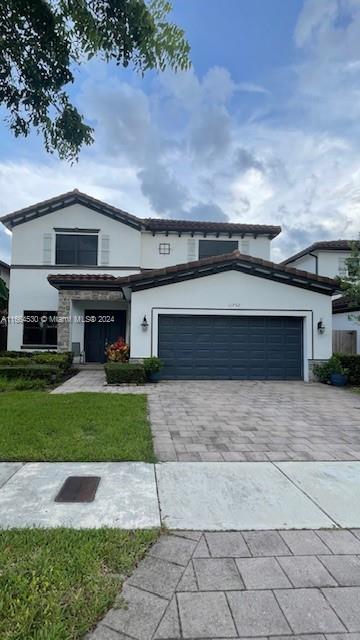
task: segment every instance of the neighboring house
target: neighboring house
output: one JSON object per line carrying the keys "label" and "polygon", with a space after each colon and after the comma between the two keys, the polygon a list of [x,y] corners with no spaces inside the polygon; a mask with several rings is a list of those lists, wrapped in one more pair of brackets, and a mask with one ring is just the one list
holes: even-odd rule
{"label": "neighboring house", "polygon": [[347,332],[352,331],[356,331],[356,353],[360,354],[360,306],[355,306],[348,301],[345,296],[341,296],[333,300],[332,306],[333,308],[333,331],[343,331]]}
{"label": "neighboring house", "polygon": [[[333,241],[322,241],[316,242],[305,249],[285,260],[282,264],[287,266],[299,268],[332,278],[338,277],[343,277],[347,275],[347,266],[346,262],[351,254],[352,246],[355,240],[335,240]],[[334,331],[356,331],[356,351],[360,354],[360,323],[348,316],[358,315],[360,311],[355,309],[341,296],[335,295],[333,302],[333,318],[332,325]]]}
{"label": "neighboring house", "polygon": [[104,360],[105,344],[122,335],[129,341],[132,360],[158,354],[165,362],[164,376],[168,378],[271,379],[307,379],[313,362],[327,359],[331,353],[331,297],[337,287],[333,280],[270,262],[270,242],[282,230],[277,226],[154,219],[141,219],[75,190],[5,216],[1,221],[13,232],[8,349],[51,349],[68,350],[80,345],[88,362]]}
{"label": "neighboring house", "polygon": [[0,261],[0,277],[5,283],[7,287],[8,288],[9,288],[10,278],[10,266],[6,263],[1,260]]}

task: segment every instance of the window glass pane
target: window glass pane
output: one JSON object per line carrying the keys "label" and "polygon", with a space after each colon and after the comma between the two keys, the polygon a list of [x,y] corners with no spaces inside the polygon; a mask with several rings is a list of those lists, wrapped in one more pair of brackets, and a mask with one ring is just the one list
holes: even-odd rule
{"label": "window glass pane", "polygon": [[238,249],[238,241],[224,240],[199,240],[199,259],[207,257],[230,253]]}
{"label": "window glass pane", "polygon": [[94,235],[81,234],[56,234],[56,264],[73,265],[97,265],[98,241],[98,237]]}
{"label": "window glass pane", "polygon": [[69,250],[57,250],[56,253],[56,264],[67,264],[69,265],[76,264],[76,255],[75,251]]}
{"label": "window glass pane", "polygon": [[25,310],[24,313],[23,338],[23,345],[44,345],[57,346],[57,330],[56,311],[30,310]]}
{"label": "window glass pane", "polygon": [[77,237],[76,235],[68,234],[57,234],[56,239],[57,243],[57,247],[58,249],[67,250],[75,250],[76,246],[76,241]]}
{"label": "window glass pane", "polygon": [[159,254],[163,255],[167,255],[170,254],[170,243],[160,243],[159,246]]}
{"label": "window glass pane", "polygon": [[98,240],[97,236],[89,235],[79,235],[77,236],[78,242],[78,246],[79,250],[97,250],[97,240]]}

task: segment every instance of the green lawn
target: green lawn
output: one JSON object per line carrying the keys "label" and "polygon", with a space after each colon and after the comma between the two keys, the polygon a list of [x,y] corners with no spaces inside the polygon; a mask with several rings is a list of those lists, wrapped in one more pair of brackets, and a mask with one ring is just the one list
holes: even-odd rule
{"label": "green lawn", "polygon": [[11,461],[154,461],[154,457],[151,432],[147,416],[146,396],[142,395],[131,395],[96,393],[81,393],[52,395],[42,392],[16,392],[0,393],[0,415],[1,419],[0,440],[0,461]]}
{"label": "green lawn", "polygon": [[26,529],[0,532],[0,639],[5,640],[75,640],[83,637],[113,604],[125,576],[132,572],[135,565],[158,535],[158,531],[139,531],[131,532],[114,529],[86,530],[56,529],[50,530]]}

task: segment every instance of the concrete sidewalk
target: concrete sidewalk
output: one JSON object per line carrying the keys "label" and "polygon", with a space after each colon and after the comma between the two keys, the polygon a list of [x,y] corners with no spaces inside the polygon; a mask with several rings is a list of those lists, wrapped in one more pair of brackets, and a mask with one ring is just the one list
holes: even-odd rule
{"label": "concrete sidewalk", "polygon": [[[360,462],[210,463],[189,463],[173,462],[154,465],[137,462],[109,463],[74,463],[0,463],[0,528],[37,526],[46,527],[64,526],[77,528],[116,527],[127,529],[165,526],[177,530],[250,530],[340,528],[360,528],[360,504],[357,498],[360,488]],[[66,478],[71,475],[94,475],[102,477],[93,503],[55,503],[54,499]]]}

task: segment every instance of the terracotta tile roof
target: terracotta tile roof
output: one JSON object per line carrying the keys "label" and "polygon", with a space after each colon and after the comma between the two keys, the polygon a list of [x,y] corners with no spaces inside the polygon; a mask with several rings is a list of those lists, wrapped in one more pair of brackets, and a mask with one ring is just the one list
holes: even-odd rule
{"label": "terracotta tile roof", "polygon": [[117,283],[117,279],[115,276],[108,274],[98,274],[94,273],[86,274],[70,274],[49,274],[47,278],[49,283],[56,288],[75,288],[79,287],[94,288],[111,288],[118,289]]}
{"label": "terracotta tile roof", "polygon": [[221,231],[229,233],[263,235],[265,234],[272,238],[276,237],[281,231],[281,226],[223,222],[213,222],[189,220],[162,219],[152,218],[147,218],[143,220],[146,230],[155,231],[168,231],[191,232],[205,232],[212,233]]}
{"label": "terracotta tile roof", "polygon": [[[289,284],[322,292],[331,295],[338,287],[337,282],[332,279],[260,259],[236,251],[229,254],[204,258],[193,262],[175,265],[164,268],[144,271],[140,273],[122,277],[106,276],[99,276],[99,280],[120,288],[141,289],[154,287],[169,284],[196,277],[204,276],[234,268],[250,274],[272,279],[285,284]],[[92,273],[88,276],[83,275],[80,280],[78,274],[48,275],[48,280],[53,286],[60,288],[70,282],[82,282],[90,285],[97,280]]]}
{"label": "terracotta tile roof", "polygon": [[272,239],[281,232],[281,227],[269,225],[255,225],[239,223],[214,222],[152,218],[140,218],[86,194],[76,189],[13,212],[0,218],[1,222],[10,229],[34,217],[45,215],[76,203],[81,204],[140,230],[155,232],[160,231],[194,232],[209,233],[228,233],[262,235],[267,235]]}
{"label": "terracotta tile roof", "polygon": [[175,275],[183,272],[206,267],[231,264],[238,262],[240,260],[244,263],[273,270],[291,275],[304,277],[315,282],[324,283],[337,289],[337,284],[333,279],[285,266],[248,255],[242,254],[238,251],[231,252],[233,253],[208,257],[188,263],[184,263],[150,271],[146,271],[136,274],[119,278],[117,281],[123,285],[142,282],[154,278],[165,276]]}
{"label": "terracotta tile roof", "polygon": [[353,243],[357,243],[357,240],[347,240],[339,239],[341,240],[321,241],[316,242],[304,249],[283,261],[281,264],[285,265],[298,259],[299,258],[315,251],[322,251],[331,250],[338,251],[351,251]]}
{"label": "terracotta tile roof", "polygon": [[355,312],[360,310],[360,304],[355,304],[349,300],[346,296],[342,296],[332,301],[332,306],[333,314],[342,313],[346,313],[344,312],[350,313]]}
{"label": "terracotta tile roof", "polygon": [[97,281],[111,281],[119,279],[111,274],[99,274],[95,273],[85,274],[70,274],[67,273],[63,274],[50,274],[47,279],[58,280],[71,281],[76,280],[83,281],[81,280],[88,281],[92,280]]}
{"label": "terracotta tile roof", "polygon": [[14,226],[34,217],[45,215],[52,212],[73,204],[82,204],[97,211],[101,211],[103,214],[108,215],[137,228],[141,228],[141,220],[135,216],[95,198],[76,189],[73,190],[24,208],[15,211],[0,218],[1,222],[10,229]]}

